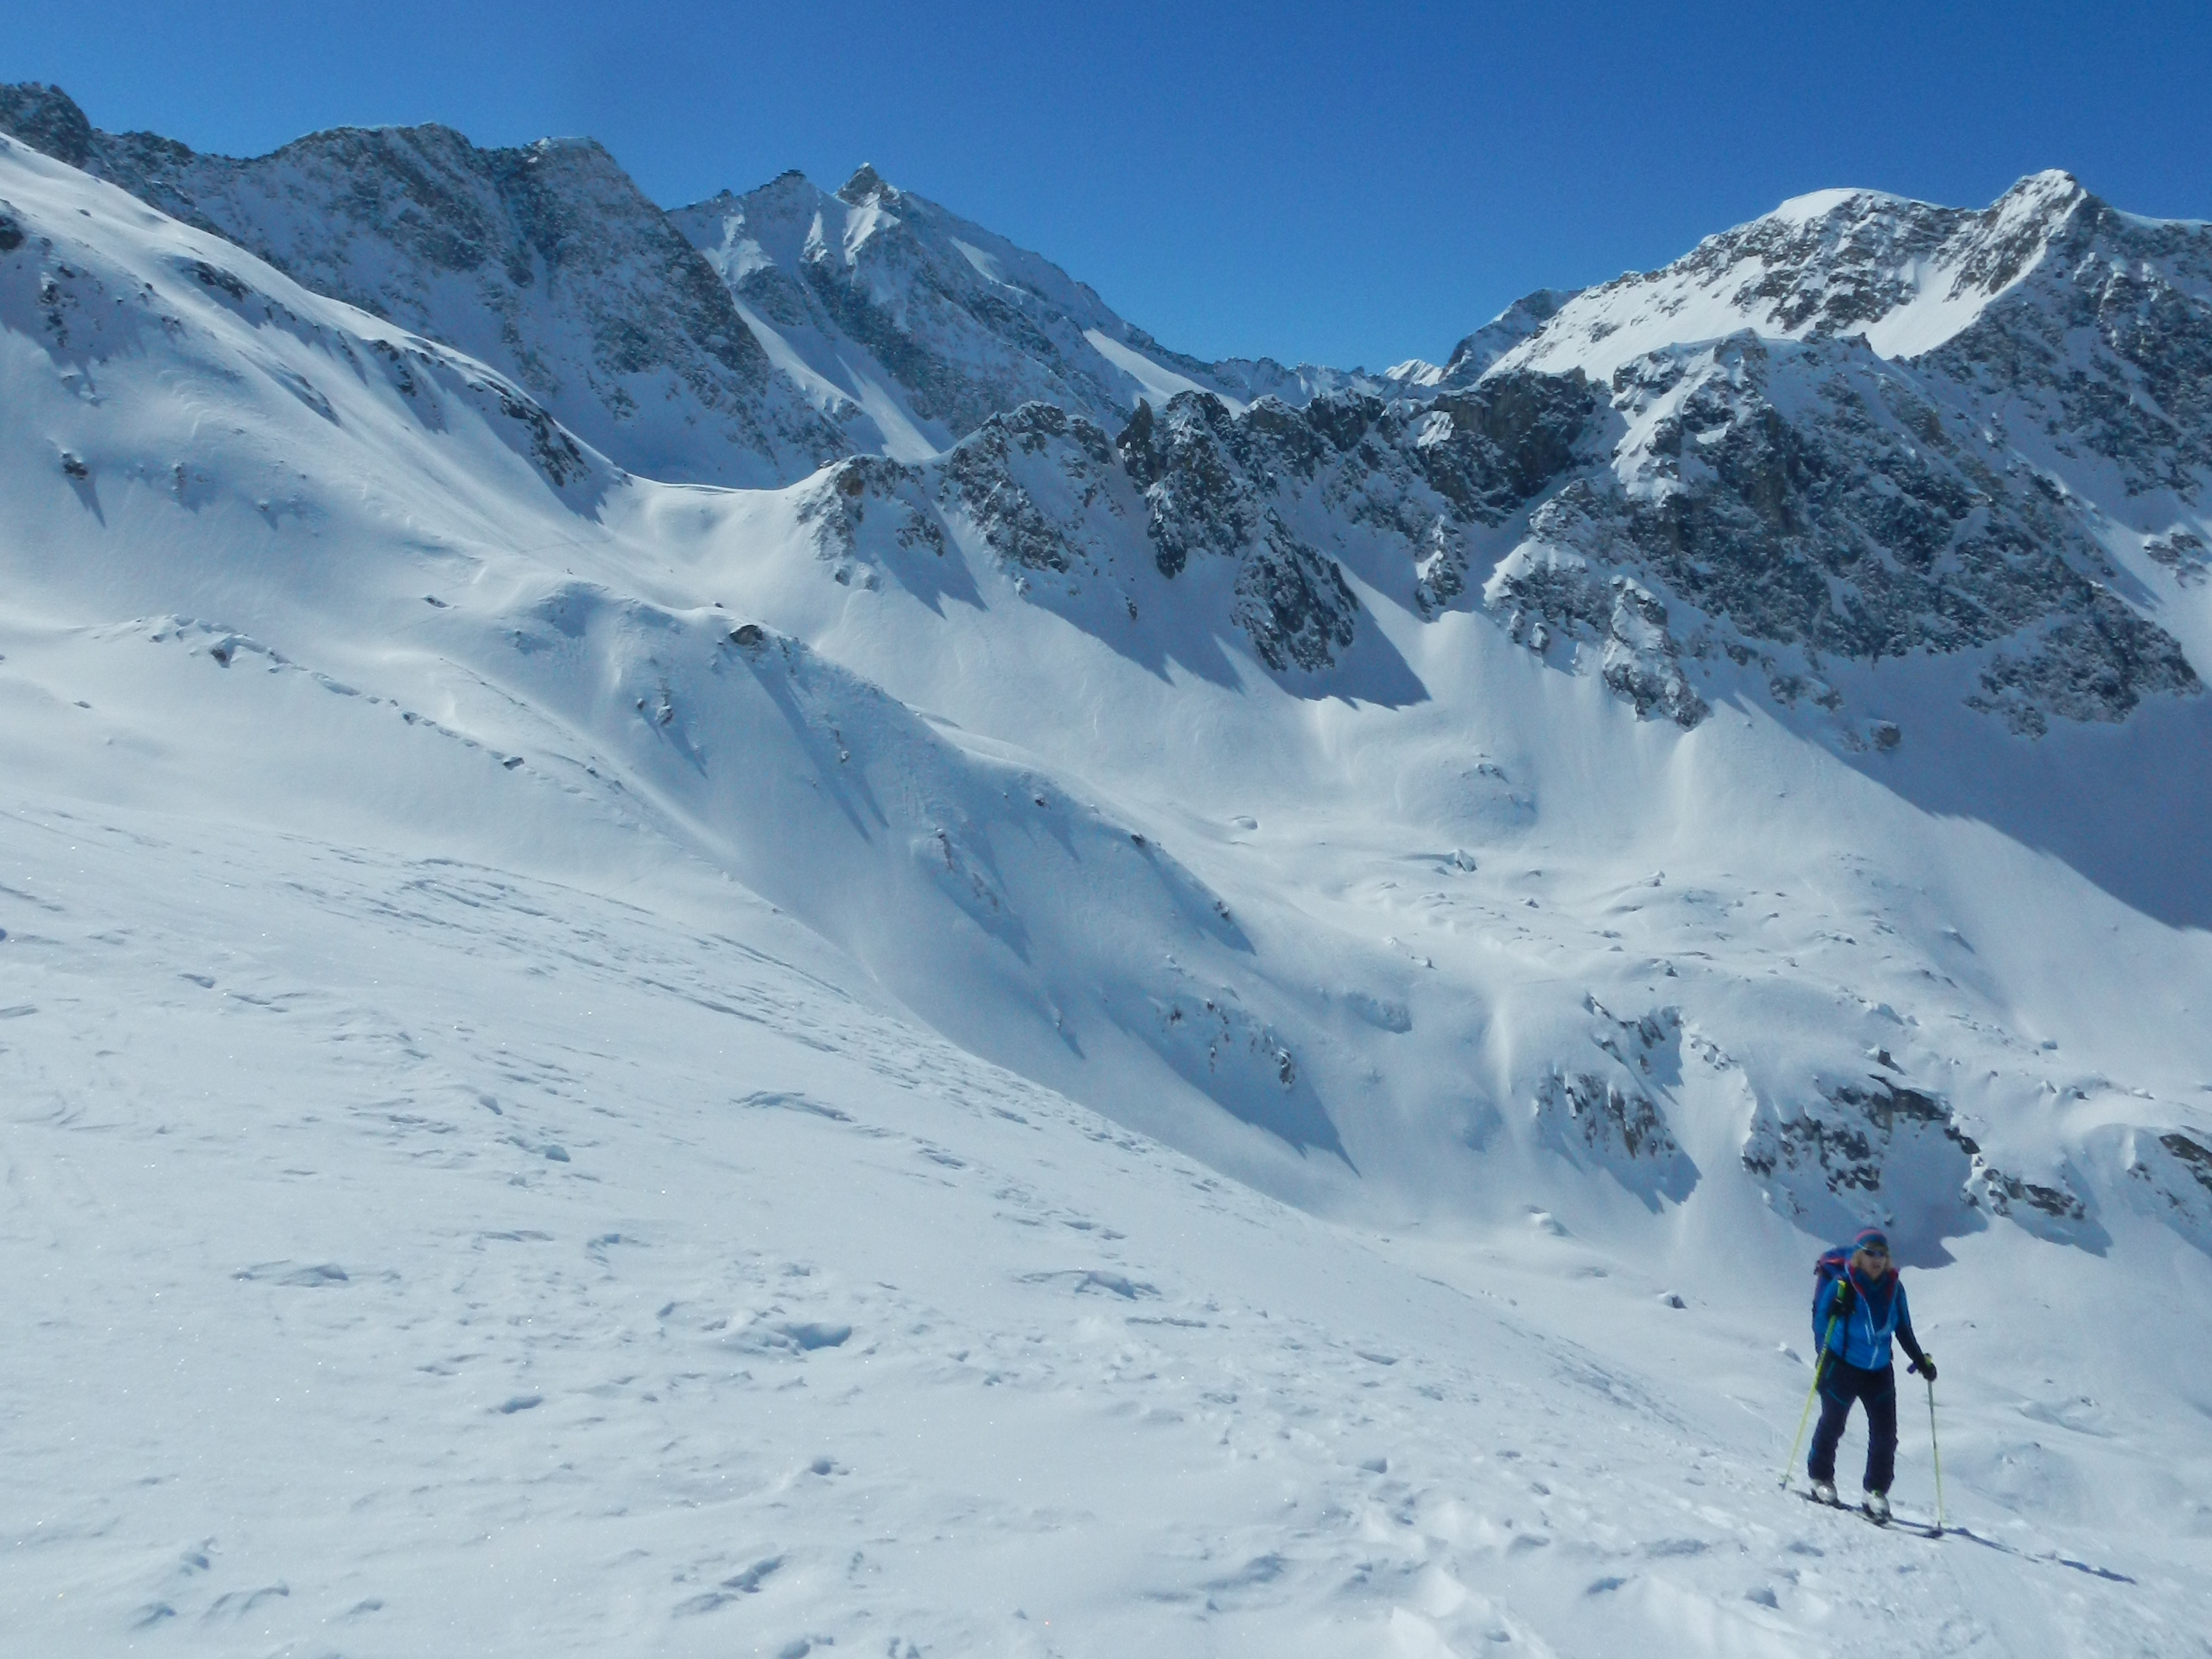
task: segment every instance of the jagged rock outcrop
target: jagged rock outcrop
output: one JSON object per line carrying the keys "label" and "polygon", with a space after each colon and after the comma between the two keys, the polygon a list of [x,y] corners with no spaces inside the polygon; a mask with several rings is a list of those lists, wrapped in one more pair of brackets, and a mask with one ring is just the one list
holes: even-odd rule
{"label": "jagged rock outcrop", "polygon": [[[1103,538],[1085,536],[1091,512],[1105,505],[1116,453],[1104,430],[1052,404],[1033,404],[987,421],[982,428],[950,452],[940,465],[946,506],[957,505],[1003,561],[1031,570],[1067,573],[1089,547],[1103,548]],[[1046,457],[1052,489],[1036,469],[1017,467],[1017,457]]]}
{"label": "jagged rock outcrop", "polygon": [[1763,1188],[1772,1205],[1814,1232],[1839,1236],[1859,1225],[1876,1224],[1898,1230],[1924,1246],[1981,1224],[1969,1184],[1981,1167],[1978,1146],[1960,1129],[1948,1103],[1935,1094],[1877,1076],[1866,1079],[1814,1079],[1806,1097],[1786,1103],[1760,1099],[1740,1155],[1742,1165]]}
{"label": "jagged rock outcrop", "polygon": [[1821,663],[1912,654],[1960,657],[1964,701],[2033,737],[2057,720],[2116,722],[2149,696],[2197,693],[2199,672],[2156,616],[2158,570],[2179,587],[2202,579],[2206,469],[2212,442],[2212,230],[2118,215],[2065,174],[2042,173],[1978,213],[1853,191],[1808,198],[1705,243],[1674,266],[1584,291],[1498,361],[1493,376],[1572,369],[1607,378],[1616,437],[1609,464],[1571,479],[1532,517],[1528,537],[1493,572],[1486,595],[1517,638],[1544,653],[1563,636],[1587,642],[1608,682],[1638,708],[1693,724],[1706,703],[1699,683],[1739,684],[1719,659],[1755,675],[1778,701],[1840,703]]}
{"label": "jagged rock outcrop", "polygon": [[[938,470],[908,489],[912,536],[942,535],[949,507],[1011,567],[1066,581],[1143,552],[1171,580],[1202,558],[1234,562],[1233,621],[1268,668],[1316,672],[1340,659],[1358,633],[1353,575],[1426,618],[1480,602],[1515,639],[1559,668],[1596,676],[1640,716],[1694,727],[1721,699],[1751,695],[1829,714],[1845,746],[1881,750],[1903,740],[1886,710],[1853,708],[1844,665],[1908,656],[1954,661],[1960,699],[2030,738],[2061,722],[2118,722],[2149,698],[2197,694],[2201,671],[2160,612],[2212,571],[2212,229],[2121,215],[2063,173],[2036,174],[1979,211],[1846,191],[1801,198],[1662,268],[1581,291],[1538,289],[1462,342],[1444,366],[1407,364],[1383,378],[1254,360],[1209,363],[1169,350],[1064,270],[863,167],[832,194],[794,173],[666,216],[589,141],[481,150],[447,128],[337,129],[250,161],[202,155],[152,134],[105,134],[54,88],[0,87],[0,129],[259,254],[301,281],[491,364],[538,414],[625,466],[664,478],[781,485],[855,453]],[[809,511],[833,542],[862,497],[840,496]]]}
{"label": "jagged rock outcrop", "polygon": [[1681,1018],[1678,1010],[1667,1006],[1634,1018],[1620,1019],[1593,998],[1584,998],[1584,1008],[1593,1018],[1589,1040],[1605,1057],[1589,1070],[1569,1060],[1548,1066],[1534,1082],[1533,1110],[1539,1138],[1573,1162],[1604,1170],[1650,1205],[1663,1198],[1680,1202],[1694,1189],[1699,1173],[1675,1137],[1662,1098],[1680,1077]]}
{"label": "jagged rock outcrop", "polygon": [[1074,594],[1086,583],[1122,587],[1139,558],[1170,582],[1200,573],[1226,572],[1230,616],[1261,664],[1279,672],[1323,671],[1341,659],[1359,634],[1361,605],[1330,543],[1356,538],[1364,556],[1407,601],[1431,612],[1462,597],[1468,536],[1506,520],[1573,458],[1598,397],[1578,376],[1502,380],[1426,406],[1352,393],[1316,398],[1301,409],[1266,398],[1240,414],[1211,393],[1181,393],[1158,410],[1144,401],[1117,435],[1052,404],[1031,404],[992,418],[940,458],[909,467],[885,461],[848,462],[807,485],[799,513],[833,562],[854,556],[856,528],[871,513],[896,515],[900,549],[970,535],[1030,593]]}
{"label": "jagged rock outcrop", "polygon": [[[1972,705],[2001,714],[2015,731],[2039,734],[2052,719],[2122,720],[2145,696],[2195,692],[2199,679],[2177,641],[2113,594],[2126,580],[2100,542],[2086,506],[2044,472],[1999,452],[1922,375],[1879,359],[1858,340],[1770,344],[1746,333],[1705,348],[1654,353],[1614,372],[1612,405],[1621,434],[1608,468],[1571,483],[1532,518],[1527,539],[1492,575],[1488,599],[1540,653],[1560,633],[1604,641],[1604,675],[1642,713],[1658,708],[1688,726],[1704,711],[1681,672],[1681,655],[1759,662],[1778,699],[1793,701],[1825,654],[1871,662],[1886,656],[1977,652]],[[1786,666],[1775,647],[1797,648]]]}
{"label": "jagged rock outcrop", "polygon": [[1426,383],[1447,392],[1472,386],[1504,356],[1536,334],[1581,290],[1545,288],[1535,290],[1516,301],[1484,326],[1459,341],[1446,362]]}
{"label": "jagged rock outcrop", "polygon": [[1239,416],[1214,398],[1184,393],[1157,414],[1145,404],[1116,441],[1128,472],[1146,496],[1148,531],[1160,571],[1172,576],[1202,553],[1246,560],[1243,620],[1264,661],[1318,668],[1350,640],[1357,603],[1340,572],[1318,549],[1325,525],[1349,526],[1392,550],[1401,562],[1394,584],[1428,615],[1450,603],[1464,590],[1467,532],[1501,521],[1571,462],[1595,400],[1579,376],[1510,378],[1422,406],[1351,393],[1316,398],[1300,410],[1266,398]]}
{"label": "jagged rock outcrop", "polygon": [[[1248,409],[1200,390],[1143,401],[1116,441],[1158,568],[1172,578],[1203,556],[1239,562],[1237,620],[1268,666],[1317,669],[1339,657],[1357,629],[1339,549],[1364,549],[1356,568],[1426,617],[1465,602],[1472,582],[1511,635],[1558,664],[1596,674],[1641,715],[1696,726],[1723,689],[1846,713],[1828,665],[1914,655],[1958,659],[1961,699],[2031,737],[2058,720],[2118,721],[2148,697],[2196,693],[2198,672],[2147,604],[2129,549],[2183,585],[2207,568],[2194,517],[2134,535],[2068,473],[2068,454],[2014,441],[1990,398],[2039,398],[2045,437],[2106,415],[2066,441],[2073,456],[2129,454],[2137,476],[2173,480],[2195,465],[2198,293],[2195,234],[2115,219],[2069,181],[2039,179],[1979,215],[1859,195],[1799,205],[1704,246],[1676,269],[1580,295],[1540,292],[1463,344],[1450,371],[1286,402],[1263,398]],[[1037,570],[1071,570],[1079,541],[1097,552],[1116,526],[1073,527],[1103,496],[1048,509],[1033,491],[1006,487],[1003,431],[947,461],[968,509],[1000,555]],[[1723,338],[1612,358],[1613,333],[1686,325],[1674,313],[1694,302],[1734,326]],[[2146,270],[2132,333],[2117,308],[2131,289],[2082,276],[2100,236]],[[2058,258],[2070,258],[2067,307],[2014,305]],[[846,191],[865,211],[928,215],[870,174]],[[1900,731],[1877,714],[1844,722],[1847,744],[1893,748]],[[1526,532],[1484,571],[1470,570],[1477,546],[1522,514]],[[1935,354],[1899,362],[1877,345],[1933,338],[1938,322],[1953,329]],[[768,304],[793,280],[771,261],[746,278]],[[2103,357],[2051,334],[2051,319],[2094,332]],[[2128,374],[2134,427],[2112,412]],[[2045,359],[2063,347],[2081,373],[2060,375]],[[1595,383],[1568,358],[1578,353],[1607,376]],[[1030,413],[1025,442],[1048,441]],[[1952,273],[1936,293],[1929,263]]]}

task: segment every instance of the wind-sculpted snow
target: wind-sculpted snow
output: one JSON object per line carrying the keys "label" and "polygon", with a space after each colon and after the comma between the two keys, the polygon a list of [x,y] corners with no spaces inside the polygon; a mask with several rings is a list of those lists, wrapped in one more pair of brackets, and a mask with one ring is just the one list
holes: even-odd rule
{"label": "wind-sculpted snow", "polygon": [[1161,848],[1035,771],[966,754],[894,700],[789,638],[715,613],[677,613],[566,583],[502,616],[453,615],[447,628],[487,630],[465,653],[485,677],[592,737],[649,797],[748,885],[805,920],[957,1041],[1036,1075],[1119,1074],[1129,1090],[1146,1087],[1146,1070],[1164,1061],[1202,1097],[1298,1150],[1344,1151],[1326,1107],[1297,1060],[1304,1017],[1250,972],[1252,947],[1225,903]]}
{"label": "wind-sculpted snow", "polygon": [[[2037,1659],[2188,1650],[2206,1618],[2200,1418],[2186,1387],[2120,1362],[2157,1298],[2078,1251],[1911,1275],[1917,1329],[1941,1358],[1948,1539],[1937,1545],[1809,1507],[1773,1479],[1807,1376],[1800,1259],[1770,1276],[1759,1255],[1783,1224],[1753,1214],[1724,1252],[1615,1254],[1540,1209],[1475,1243],[1322,1226],[902,1021],[792,924],[670,871],[590,880],[613,835],[559,872],[532,873],[166,811],[16,794],[0,817],[0,1065],[11,1199],[0,1242],[26,1339],[7,1344],[0,1604],[14,1641],[42,1653],[278,1647],[585,1655],[625,1644],[675,1652],[1244,1655],[1838,1651],[1934,1656],[1969,1643]],[[121,717],[149,653],[185,685],[255,699],[280,686],[120,640],[100,696]],[[425,763],[441,740],[316,690],[363,764]],[[100,653],[50,653],[5,631],[10,736],[40,676],[90,672]],[[1933,1513],[1929,1446],[1907,1412],[1899,1504]],[[2196,1326],[2175,1316],[2155,1340],[2194,1364]],[[2023,1353],[2048,1303],[2066,1309],[2063,1336]],[[496,775],[511,800],[537,794],[527,772]]]}

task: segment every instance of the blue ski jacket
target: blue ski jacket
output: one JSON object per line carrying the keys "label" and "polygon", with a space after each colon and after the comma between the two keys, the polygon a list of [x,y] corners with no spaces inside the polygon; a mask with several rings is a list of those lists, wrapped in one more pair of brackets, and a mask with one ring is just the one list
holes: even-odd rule
{"label": "blue ski jacket", "polygon": [[1847,1266],[1843,1270],[1854,1289],[1853,1305],[1847,1317],[1838,1321],[1832,1336],[1828,1329],[1838,1289],[1844,1278],[1824,1279],[1818,1284],[1813,1304],[1813,1326],[1817,1345],[1825,1339],[1828,1350],[1847,1364],[1865,1370],[1882,1370],[1893,1365],[1892,1337],[1917,1362],[1923,1352],[1912,1330],[1906,1293],[1894,1268],[1871,1284]]}

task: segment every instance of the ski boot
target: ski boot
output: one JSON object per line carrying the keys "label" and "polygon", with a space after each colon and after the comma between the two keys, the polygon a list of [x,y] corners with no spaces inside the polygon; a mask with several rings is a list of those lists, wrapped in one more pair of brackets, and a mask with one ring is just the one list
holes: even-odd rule
{"label": "ski boot", "polygon": [[1835,1506],[1838,1504],[1837,1488],[1832,1480],[1816,1480],[1812,1484],[1812,1494],[1814,1500],[1826,1505]]}
{"label": "ski boot", "polygon": [[1878,1525],[1885,1525],[1891,1520],[1892,1511],[1886,1492],[1869,1490],[1863,1497],[1862,1507],[1866,1516]]}

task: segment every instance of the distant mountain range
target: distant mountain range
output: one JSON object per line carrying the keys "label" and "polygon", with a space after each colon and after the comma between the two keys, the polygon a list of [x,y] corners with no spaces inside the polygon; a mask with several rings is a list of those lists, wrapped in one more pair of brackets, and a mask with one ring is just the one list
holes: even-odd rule
{"label": "distant mountain range", "polygon": [[665,213],[589,140],[483,151],[445,127],[330,131],[247,161],[200,155],[155,135],[102,133],[56,88],[0,88],[0,130],[254,252],[306,285],[483,361],[619,468],[670,481],[774,487],[851,455],[932,466],[1020,560],[1061,570],[1075,543],[1109,547],[1117,532],[1044,504],[1006,467],[999,439],[939,460],[1026,404],[1048,404],[1120,443],[1107,458],[1022,419],[1075,472],[1104,467],[1146,502],[1137,515],[1164,569],[1201,550],[1239,562],[1236,617],[1270,665],[1321,671],[1341,659],[1361,627],[1345,568],[1426,613],[1479,602],[1547,661],[1568,652],[1639,710],[1691,725],[1736,688],[1833,708],[1847,744],[1897,742],[1895,710],[1843,689],[1833,667],[1923,653],[1955,664],[1964,700],[2021,732],[2123,718],[2145,698],[2196,695],[2201,682],[2160,599],[2208,570],[2196,483],[2212,459],[2212,241],[2202,227],[2142,221],[2108,207],[2063,173],[2039,174],[1979,212],[1856,191],[1815,194],[1706,241],[1670,267],[1584,291],[1540,290],[1468,337],[1442,367],[1408,362],[1386,374],[1198,359],[1168,349],[1053,264],[862,167],[833,194],[797,174]]}

